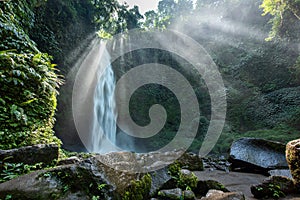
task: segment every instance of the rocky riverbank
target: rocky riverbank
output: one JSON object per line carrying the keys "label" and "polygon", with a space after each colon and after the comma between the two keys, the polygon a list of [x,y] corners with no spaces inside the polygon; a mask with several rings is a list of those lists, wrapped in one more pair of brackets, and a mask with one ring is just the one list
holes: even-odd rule
{"label": "rocky riverbank", "polygon": [[[161,200],[168,199],[202,199],[207,200],[224,199],[231,200],[265,198],[299,199],[298,189],[295,180],[289,178],[290,175],[287,162],[283,159],[285,152],[281,144],[263,140],[246,138],[233,142],[229,159],[223,158],[201,158],[194,154],[177,150],[169,152],[138,154],[130,152],[116,152],[103,155],[93,154],[75,154],[70,157],[55,162],[55,158],[58,158],[59,151],[56,145],[39,145],[6,151],[0,151],[1,165],[1,171],[0,198],[6,199],[125,199],[157,199]],[[28,160],[29,166],[41,162],[45,163],[45,158],[49,158],[47,161],[48,165],[33,169],[28,173],[4,182],[4,175],[8,176],[11,162],[17,162],[17,157],[22,162]],[[56,164],[49,167],[51,162]],[[268,176],[272,173],[277,176]],[[285,177],[283,170],[287,172]],[[241,149],[247,150],[242,153]]]}

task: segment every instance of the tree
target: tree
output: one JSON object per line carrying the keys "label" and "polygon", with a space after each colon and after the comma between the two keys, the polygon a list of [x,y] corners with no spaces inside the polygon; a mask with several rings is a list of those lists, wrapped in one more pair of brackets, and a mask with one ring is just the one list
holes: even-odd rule
{"label": "tree", "polygon": [[149,11],[148,11],[144,14],[145,16],[145,22],[143,23],[143,27],[147,29],[155,28],[157,27],[158,19],[158,14],[153,10]]}
{"label": "tree", "polygon": [[149,11],[145,13],[145,17],[146,17],[145,21],[143,25],[145,29],[154,28],[159,28],[164,29],[168,27],[175,22],[186,22],[193,11],[193,1],[191,0],[180,0],[176,1],[172,0],[161,0],[158,5],[158,7],[157,12],[153,11]]}
{"label": "tree", "polygon": [[[263,8],[263,15],[265,15],[269,14],[273,16],[272,23],[272,30],[270,33],[270,37],[267,39],[269,40],[273,39],[275,36],[286,37],[289,39],[292,39],[292,37],[296,37],[298,39],[300,38],[298,33],[299,31],[299,26],[294,26],[295,24],[296,23],[300,25],[300,1],[298,0],[263,0],[263,2],[260,7]],[[293,28],[289,25],[293,24]],[[292,34],[291,36],[291,32],[294,32]]]}

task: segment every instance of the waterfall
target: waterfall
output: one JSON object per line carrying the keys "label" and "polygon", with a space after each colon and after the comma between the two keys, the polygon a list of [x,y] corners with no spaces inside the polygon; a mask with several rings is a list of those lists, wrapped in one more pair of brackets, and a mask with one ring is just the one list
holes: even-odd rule
{"label": "waterfall", "polygon": [[[78,135],[88,152],[101,153],[106,153],[114,151],[131,150],[133,149],[133,140],[121,132],[117,132],[117,126],[118,110],[120,106],[116,103],[115,90],[115,86],[116,82],[111,64],[111,58],[107,48],[106,42],[102,41],[99,38],[95,38],[90,46],[86,51],[85,55],[80,59],[76,65],[76,77],[74,83],[72,97],[72,108],[74,121]],[[121,99],[120,94],[116,98]]]}
{"label": "waterfall", "polygon": [[92,130],[92,136],[91,140],[92,152],[103,153],[111,152],[112,151],[116,151],[116,122],[117,118],[115,98],[114,92],[115,90],[115,79],[111,64],[110,63],[110,57],[107,51],[104,50],[99,68],[97,74],[97,80],[94,93],[93,100],[93,109]]}

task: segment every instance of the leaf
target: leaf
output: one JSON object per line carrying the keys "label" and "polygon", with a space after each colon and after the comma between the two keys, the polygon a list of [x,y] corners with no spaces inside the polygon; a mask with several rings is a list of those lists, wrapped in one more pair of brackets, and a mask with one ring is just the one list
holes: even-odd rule
{"label": "leaf", "polygon": [[37,100],[37,98],[33,98],[35,99],[31,99],[25,102],[21,103],[21,107],[22,106],[32,103],[32,102]]}

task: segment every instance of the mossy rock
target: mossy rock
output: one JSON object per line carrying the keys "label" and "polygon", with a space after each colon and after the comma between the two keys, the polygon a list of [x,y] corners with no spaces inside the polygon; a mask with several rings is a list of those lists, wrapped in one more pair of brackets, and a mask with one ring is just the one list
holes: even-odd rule
{"label": "mossy rock", "polygon": [[112,197],[111,191],[111,187],[105,181],[98,177],[93,174],[93,171],[85,167],[78,165],[69,165],[61,166],[50,169],[44,170],[40,170],[30,173],[0,184],[0,198],[3,199],[8,195],[12,195],[12,199],[31,199],[35,200],[44,199],[68,199],[68,197],[75,197],[72,199],[91,199],[93,196],[102,199],[108,199]]}
{"label": "mossy rock", "polygon": [[151,177],[149,174],[145,174],[140,180],[131,181],[130,185],[129,186],[125,191],[123,195],[122,200],[143,200],[149,198],[149,195],[151,187],[151,181],[152,183]]}
{"label": "mossy rock", "polygon": [[289,167],[293,178],[296,185],[299,190],[300,188],[300,139],[295,140],[291,141],[286,145],[286,156]]}
{"label": "mossy rock", "polygon": [[271,198],[278,199],[278,198],[286,196],[288,194],[294,193],[296,192],[296,188],[292,180],[286,177],[278,176],[271,176],[271,177],[267,179],[261,184],[251,186],[251,192],[254,196],[256,198]]}
{"label": "mossy rock", "polygon": [[213,189],[218,190],[225,192],[230,192],[225,186],[218,182],[213,180],[209,180],[201,181],[202,180],[198,181],[197,186],[193,191],[196,195],[197,196],[205,196],[209,190]]}

